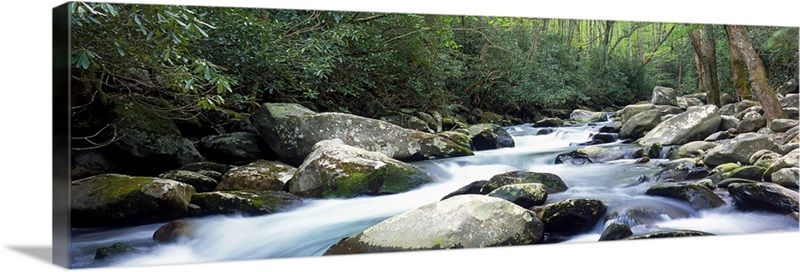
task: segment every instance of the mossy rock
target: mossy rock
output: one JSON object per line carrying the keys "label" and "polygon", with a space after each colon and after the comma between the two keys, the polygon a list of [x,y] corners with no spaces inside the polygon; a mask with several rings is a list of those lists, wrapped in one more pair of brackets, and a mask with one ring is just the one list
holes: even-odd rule
{"label": "mossy rock", "polygon": [[173,170],[161,174],[159,177],[161,178],[173,180],[188,184],[195,188],[196,192],[206,192],[213,191],[217,185],[218,182],[212,178],[199,173],[185,170]]}
{"label": "mossy rock", "polygon": [[469,127],[468,130],[469,137],[471,138],[472,144],[475,150],[487,150],[508,147],[514,147],[515,145],[513,138],[508,132],[499,125],[484,123],[482,124],[476,124]]}
{"label": "mossy rock", "polygon": [[750,209],[764,210],[783,213],[798,212],[798,199],[800,199],[800,194],[796,191],[791,190],[776,184],[763,182],[756,183],[740,183],[732,184],[727,187],[728,191],[735,200],[736,205],[743,208]]}
{"label": "mossy rock", "polygon": [[544,185],[533,183],[526,183],[522,184],[512,184],[503,186],[494,190],[487,194],[487,196],[500,198],[511,202],[527,209],[537,205],[541,205],[545,203],[548,195],[547,190]]}
{"label": "mossy rock", "polygon": [[729,172],[728,177],[731,178],[737,178],[753,180],[759,181],[763,179],[762,178],[766,170],[765,168],[756,166],[743,166]]}
{"label": "mossy rock", "polygon": [[453,131],[446,131],[436,134],[438,135],[448,139],[454,143],[458,145],[468,149],[471,148],[472,144],[472,140],[471,139],[468,135]]}
{"label": "mossy rock", "polygon": [[605,241],[620,240],[628,237],[633,235],[633,233],[630,228],[630,227],[624,224],[613,222],[609,226],[605,228],[598,241]]}
{"label": "mossy rock", "polygon": [[565,191],[568,189],[566,185],[560,177],[551,173],[544,173],[520,171],[512,171],[493,176],[481,189],[481,194],[487,194],[492,191],[506,185],[528,183],[538,183],[544,185],[548,193],[556,193]]}
{"label": "mossy rock", "polygon": [[225,173],[222,177],[221,181],[215,189],[221,191],[253,190],[258,191],[280,191],[288,180],[293,176],[297,168],[275,161],[259,160],[243,166],[233,168]]}
{"label": "mossy rock", "polygon": [[137,251],[130,245],[126,243],[118,242],[106,247],[97,248],[94,259],[97,260],[102,260],[122,255],[132,253]]}
{"label": "mossy rock", "polygon": [[110,227],[146,224],[180,218],[187,216],[189,201],[196,191],[192,186],[172,180],[150,177],[137,177],[114,174],[104,174],[72,182],[71,191],[71,223],[74,228]]}
{"label": "mossy rock", "polygon": [[552,232],[568,234],[578,233],[590,230],[606,213],[607,207],[602,201],[591,199],[572,198],[543,206],[540,211],[540,217],[545,226],[545,230]]}
{"label": "mossy rock", "polygon": [[299,168],[296,173],[286,185],[288,191],[299,196],[319,198],[346,198],[364,195],[394,194],[407,191],[433,181],[430,175],[411,165],[388,157],[380,153],[367,151],[362,149],[346,145],[336,140],[329,140],[318,143],[315,150],[310,154]]}
{"label": "mossy rock", "polygon": [[218,163],[214,162],[204,161],[202,162],[197,162],[188,164],[181,167],[177,170],[184,170],[196,172],[203,171],[211,171],[220,173],[225,174],[229,170],[233,168],[232,166]]}
{"label": "mossy rock", "polygon": [[665,183],[654,185],[647,190],[645,194],[655,196],[660,196],[682,200],[688,203],[695,209],[707,209],[719,207],[725,205],[725,201],[705,186],[700,184],[694,183],[678,182],[680,183]]}
{"label": "mossy rock", "polygon": [[302,198],[283,191],[218,191],[216,192],[201,193],[195,194],[192,198],[191,203],[200,207],[200,215],[227,214],[243,214],[252,216],[276,213],[302,203]]}

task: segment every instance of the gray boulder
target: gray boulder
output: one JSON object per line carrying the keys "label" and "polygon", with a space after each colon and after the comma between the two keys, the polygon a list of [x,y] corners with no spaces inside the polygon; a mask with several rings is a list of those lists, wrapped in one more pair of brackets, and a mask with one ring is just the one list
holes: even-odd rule
{"label": "gray boulder", "polygon": [[548,192],[549,193],[556,193],[565,191],[568,189],[566,185],[560,177],[554,174],[548,173],[529,172],[523,171],[512,171],[493,176],[493,177],[482,186],[480,192],[482,194],[487,194],[503,186],[514,184],[536,183],[544,185]]}
{"label": "gray boulder", "polygon": [[733,128],[737,128],[739,123],[739,119],[733,116],[729,115],[721,115],[721,122],[718,131],[726,131],[729,129]]}
{"label": "gray boulder", "polygon": [[514,147],[515,145],[514,141],[510,134],[500,126],[495,124],[477,124],[469,127],[468,130],[473,146],[476,150],[487,150],[508,147]]}
{"label": "gray boulder", "polygon": [[437,133],[436,135],[443,137],[449,140],[458,145],[468,149],[471,148],[472,144],[472,139],[466,134],[461,133],[454,131],[445,131],[443,132]]}
{"label": "gray boulder", "polygon": [[236,132],[227,134],[208,136],[201,139],[199,147],[199,151],[209,160],[221,163],[239,165],[249,163],[259,159],[269,158],[274,155],[263,140],[256,134],[245,132]]}
{"label": "gray boulder", "polygon": [[785,132],[792,128],[793,127],[797,126],[800,121],[793,119],[774,119],[769,125],[769,129],[770,129],[775,132]]}
{"label": "gray boulder", "polygon": [[746,113],[743,118],[739,123],[736,129],[743,133],[750,132],[754,132],[766,126],[766,119],[762,115],[755,111],[751,111]]}
{"label": "gray boulder", "polygon": [[678,182],[674,183],[664,183],[655,185],[649,188],[646,192],[647,195],[660,196],[682,200],[690,204],[694,208],[700,210],[714,208],[725,205],[725,201],[723,200],[712,191],[702,185],[695,183]]}
{"label": "gray boulder", "polygon": [[579,109],[575,109],[570,115],[570,119],[580,123],[598,122],[606,119],[606,114],[603,112],[595,112]]}
{"label": "gray boulder", "polygon": [[699,155],[703,154],[708,150],[715,148],[718,144],[712,142],[702,141],[693,141],[680,146],[678,149],[678,156],[682,158],[699,156]]}
{"label": "gray boulder", "polygon": [[511,202],[527,209],[537,205],[543,205],[548,196],[547,190],[542,184],[530,183],[525,183],[521,184],[512,184],[503,186],[488,193],[487,196],[500,198]]}
{"label": "gray boulder", "polygon": [[172,180],[150,177],[137,177],[114,174],[103,174],[79,180],[73,182],[70,191],[71,227],[78,228],[110,227],[146,224],[175,219],[187,216],[189,201],[196,190],[192,186]]}
{"label": "gray boulder", "polygon": [[793,93],[794,94],[789,94],[785,95],[781,100],[780,98],[780,103],[782,107],[798,107],[798,98],[800,95]]}
{"label": "gray boulder", "polygon": [[221,181],[217,186],[216,190],[221,191],[235,191],[244,190],[267,191],[280,191],[288,180],[294,175],[296,168],[276,161],[259,160],[249,164],[231,169],[222,177]]}
{"label": "gray boulder", "polygon": [[744,164],[748,164],[752,155],[761,150],[779,151],[779,146],[775,144],[773,136],[754,133],[743,133],[726,143],[718,146],[708,151],[704,160],[705,165],[715,166],[730,162],[738,162]]}
{"label": "gray boulder", "polygon": [[606,241],[619,240],[634,235],[629,226],[616,222],[612,222],[609,226],[605,228],[598,241]]}
{"label": "gray boulder", "polygon": [[771,182],[780,185],[784,187],[789,188],[797,189],[800,185],[800,168],[796,167],[789,168],[784,168],[777,171],[771,174]]}
{"label": "gray boulder", "polygon": [[795,149],[778,159],[774,160],[772,164],[768,167],[764,174],[766,176],[770,176],[774,173],[781,169],[786,168],[793,167],[797,167],[800,160],[800,149]]}
{"label": "gray boulder", "polygon": [[690,98],[692,97],[687,98],[683,97],[678,97],[676,101],[677,102],[677,106],[681,109],[688,109],[689,107],[700,106],[704,105],[704,103],[700,100],[696,98]]}
{"label": "gray boulder", "polygon": [[680,145],[691,141],[704,139],[717,130],[721,121],[718,109],[713,105],[690,108],[685,112],[677,115],[661,123],[645,135],[643,138],[639,139],[639,144],[646,146],[658,142],[664,145]]}
{"label": "gray boulder", "polygon": [[624,107],[617,116],[618,116],[622,119],[620,120],[623,124],[625,123],[631,118],[635,115],[639,113],[644,111],[656,109],[655,105],[651,104],[635,104],[633,105],[629,105]]}
{"label": "gray boulder", "polygon": [[651,130],[657,126],[661,121],[661,114],[658,109],[654,109],[641,112],[637,114],[632,117],[626,122],[624,124],[620,130],[618,136],[622,139],[637,139],[643,136],[646,132]]}
{"label": "gray boulder", "polygon": [[159,175],[160,178],[168,179],[178,181],[193,186],[197,192],[207,192],[212,191],[217,187],[218,182],[212,178],[195,172],[184,170],[172,170]]}
{"label": "gray boulder", "polygon": [[426,121],[415,116],[399,112],[392,115],[384,116],[379,119],[407,129],[411,129],[430,133],[434,132]]}
{"label": "gray boulder", "polygon": [[192,196],[191,203],[200,207],[199,216],[203,216],[219,214],[241,214],[253,216],[276,213],[284,210],[288,208],[302,203],[302,198],[283,191],[218,191],[216,192],[199,193]]}
{"label": "gray boulder", "polygon": [[551,117],[553,118],[545,118],[536,122],[531,126],[534,127],[558,127],[560,126],[565,122],[559,118],[555,117]]}
{"label": "gray boulder", "polygon": [[507,201],[498,198],[476,195],[461,195],[427,205],[387,219],[353,236],[341,240],[326,251],[323,255],[407,251],[432,249],[477,248],[500,246],[534,244],[543,237],[543,224],[532,212]]}
{"label": "gray boulder", "polygon": [[372,152],[346,145],[338,140],[327,140],[317,144],[314,151],[309,155],[286,186],[289,192],[304,197],[324,198],[353,197],[360,195],[367,195],[390,194],[404,192],[434,181],[430,175],[413,166],[391,158],[377,152]]}
{"label": "gray boulder", "polygon": [[540,217],[545,226],[545,230],[553,232],[564,233],[569,234],[583,232],[591,229],[605,214],[607,207],[602,201],[591,199],[572,198],[543,206],[540,212]]}
{"label": "gray boulder", "polygon": [[757,183],[740,183],[730,184],[727,188],[730,193],[734,198],[737,205],[746,208],[766,210],[784,213],[798,212],[798,199],[800,199],[800,194],[796,191],[791,190],[776,184],[763,182]]}
{"label": "gray boulder", "polygon": [[294,165],[300,165],[316,143],[323,140],[339,139],[348,145],[380,153],[399,160],[406,161],[472,155],[472,151],[464,148],[444,138],[419,131],[409,130],[387,122],[343,113],[316,113],[297,104],[273,103],[266,103],[250,117],[259,134],[284,162]]}
{"label": "gray boulder", "polygon": [[655,105],[677,105],[677,99],[678,93],[674,89],[660,86],[656,86],[653,90],[650,102]]}
{"label": "gray boulder", "polygon": [[750,100],[743,100],[736,103],[735,104],[734,109],[735,113],[739,113],[749,108],[757,106],[760,106],[760,104],[761,103]]}

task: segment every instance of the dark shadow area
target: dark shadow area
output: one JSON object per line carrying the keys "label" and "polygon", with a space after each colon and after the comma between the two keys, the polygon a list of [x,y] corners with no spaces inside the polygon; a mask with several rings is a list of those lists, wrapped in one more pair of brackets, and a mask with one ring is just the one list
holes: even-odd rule
{"label": "dark shadow area", "polygon": [[44,262],[48,263],[52,263],[52,246],[8,246],[8,248],[12,250],[29,256]]}

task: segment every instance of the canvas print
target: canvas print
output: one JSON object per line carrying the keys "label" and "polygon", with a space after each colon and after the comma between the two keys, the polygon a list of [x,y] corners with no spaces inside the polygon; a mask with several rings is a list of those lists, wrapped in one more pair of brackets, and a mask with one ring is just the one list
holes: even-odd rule
{"label": "canvas print", "polygon": [[53,12],[62,12],[68,27],[69,105],[69,170],[67,232],[66,265],[72,268],[148,265],[428,250],[581,243],[644,239],[798,231],[798,27],[479,16],[72,2]]}

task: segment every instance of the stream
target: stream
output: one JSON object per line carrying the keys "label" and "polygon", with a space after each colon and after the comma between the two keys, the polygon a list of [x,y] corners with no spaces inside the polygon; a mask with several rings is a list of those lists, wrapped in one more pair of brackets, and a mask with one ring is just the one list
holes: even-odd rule
{"label": "stream", "polygon": [[[433,160],[413,163],[433,176],[436,182],[408,192],[392,195],[324,200],[304,199],[304,204],[292,210],[275,214],[254,217],[232,216],[217,216],[189,219],[197,227],[194,239],[168,244],[156,244],[151,236],[163,223],[124,228],[83,231],[74,229],[71,242],[72,267],[128,266],[193,263],[229,260],[257,259],[322,255],[328,248],[343,238],[357,233],[387,218],[439,200],[449,193],[473,181],[490,178],[497,174],[517,170],[554,173],[560,176],[569,188],[566,192],[549,194],[547,204],[570,198],[588,198],[602,200],[608,207],[607,215],[620,214],[610,220],[630,223],[632,219],[623,212],[645,207],[656,214],[651,223],[632,226],[633,234],[642,234],[658,229],[682,229],[703,231],[719,235],[766,232],[798,231],[797,222],[782,214],[751,211],[741,211],[734,208],[730,197],[723,193],[723,198],[728,204],[719,208],[697,211],[684,202],[672,199],[643,195],[653,182],[638,183],[637,179],[643,175],[651,175],[659,170],[658,163],[666,161],[657,159],[639,165],[631,157],[610,162],[581,165],[554,165],[555,155],[581,148],[569,144],[588,141],[606,122],[595,126],[561,127],[546,135],[536,135],[543,128],[533,128],[529,124],[506,127],[516,142],[516,147],[476,152],[475,156]],[[140,252],[100,261],[94,261],[95,250],[118,242],[127,242]],[[562,243],[597,241],[607,224],[601,220],[591,231],[558,239]],[[620,146],[631,154],[637,147],[631,144],[611,143],[601,146]]]}

